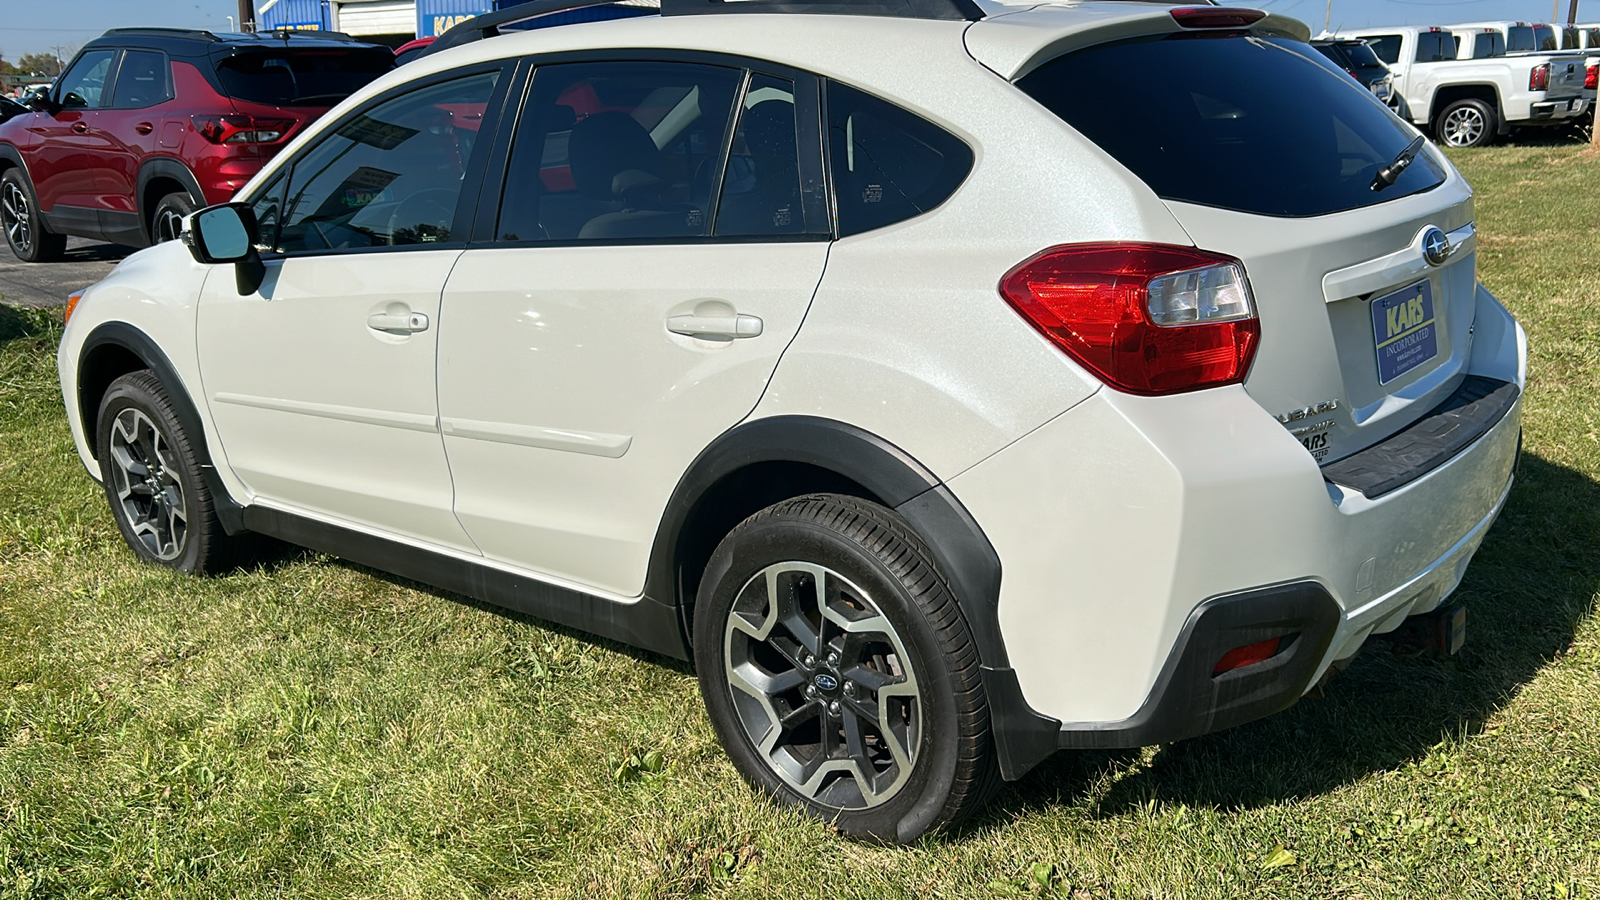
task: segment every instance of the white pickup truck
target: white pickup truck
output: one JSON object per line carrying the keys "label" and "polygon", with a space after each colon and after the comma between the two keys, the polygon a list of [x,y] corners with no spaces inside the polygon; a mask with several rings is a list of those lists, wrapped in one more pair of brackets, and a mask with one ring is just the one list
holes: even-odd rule
{"label": "white pickup truck", "polygon": [[1431,127],[1437,140],[1451,147],[1483,146],[1513,126],[1564,123],[1586,113],[1590,102],[1584,95],[1585,61],[1581,53],[1528,53],[1506,56],[1506,38],[1487,29],[1404,26],[1338,32],[1335,37],[1365,39],[1392,71],[1395,89],[1403,95],[1415,125]]}

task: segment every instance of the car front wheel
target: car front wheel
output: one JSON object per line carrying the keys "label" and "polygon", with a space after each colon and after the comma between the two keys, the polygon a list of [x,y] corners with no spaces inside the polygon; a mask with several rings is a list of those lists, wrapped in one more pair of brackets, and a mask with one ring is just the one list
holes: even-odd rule
{"label": "car front wheel", "polygon": [[4,231],[7,244],[17,258],[26,262],[39,262],[59,259],[65,250],[67,237],[47,232],[44,228],[33,190],[21,168],[12,167],[0,177],[0,230]]}
{"label": "car front wheel", "polygon": [[242,538],[229,538],[215,515],[211,495],[202,478],[191,438],[179,423],[165,386],[148,370],[118,377],[108,388],[100,404],[96,430],[97,449],[104,490],[118,527],[130,548],[144,561],[186,572],[220,572],[238,562],[245,547]]}
{"label": "car front wheel", "polygon": [[922,542],[902,518],[882,506],[846,496],[817,494],[778,503],[744,521],[721,542],[706,570],[694,615],[695,661],[711,722],[743,776],[779,801],[800,806],[855,837],[904,843],[957,821],[981,807],[998,783],[977,651],[957,603]]}

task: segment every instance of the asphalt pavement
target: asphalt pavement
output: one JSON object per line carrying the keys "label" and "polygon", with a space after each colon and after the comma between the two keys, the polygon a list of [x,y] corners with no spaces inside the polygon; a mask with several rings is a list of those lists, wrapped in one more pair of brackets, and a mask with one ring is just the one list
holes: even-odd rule
{"label": "asphalt pavement", "polygon": [[120,260],[135,251],[130,248],[70,237],[64,258],[60,261],[45,263],[25,263],[15,257],[0,242],[0,302],[18,306],[43,308],[64,306],[68,294],[106,276]]}

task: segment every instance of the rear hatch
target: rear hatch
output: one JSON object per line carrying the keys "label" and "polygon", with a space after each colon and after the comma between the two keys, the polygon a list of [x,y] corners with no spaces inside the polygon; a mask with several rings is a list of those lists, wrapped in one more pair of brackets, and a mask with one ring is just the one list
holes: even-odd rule
{"label": "rear hatch", "polygon": [[[1471,191],[1436,150],[1427,145],[1392,183],[1374,190],[1374,180],[1418,135],[1311,46],[1282,31],[1180,30],[1165,16],[1151,20],[1147,33],[1087,44],[1021,70],[1017,85],[1145,182],[1164,201],[1198,248],[1237,257],[1246,268],[1260,320],[1260,346],[1245,385],[1252,397],[1283,423],[1321,464],[1373,445],[1419,418],[1458,387],[1470,348],[1476,282]],[[1117,73],[1115,90],[1106,87],[1107,72]]]}
{"label": "rear hatch", "polygon": [[217,79],[238,114],[290,120],[295,124],[283,135],[284,141],[342,100],[395,66],[393,52],[386,47],[371,44],[322,42],[308,46],[286,42],[280,46],[235,46],[215,52],[212,60]]}

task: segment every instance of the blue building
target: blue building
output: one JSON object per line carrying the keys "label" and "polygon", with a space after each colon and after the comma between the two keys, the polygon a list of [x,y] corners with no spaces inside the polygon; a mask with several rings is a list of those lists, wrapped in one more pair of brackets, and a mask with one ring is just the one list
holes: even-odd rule
{"label": "blue building", "polygon": [[[330,30],[341,31],[366,40],[397,46],[414,38],[437,36],[462,21],[481,14],[516,4],[523,0],[256,0],[258,25],[261,29]],[[624,0],[616,5],[582,9],[539,18],[539,27],[582,21],[590,21],[653,13],[652,5],[644,0]]]}

